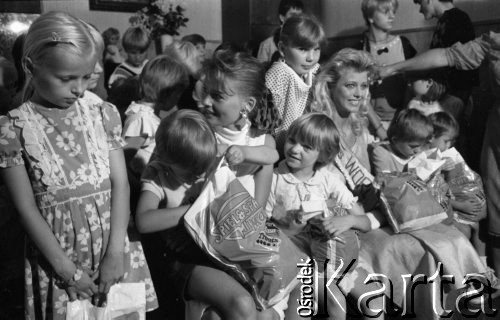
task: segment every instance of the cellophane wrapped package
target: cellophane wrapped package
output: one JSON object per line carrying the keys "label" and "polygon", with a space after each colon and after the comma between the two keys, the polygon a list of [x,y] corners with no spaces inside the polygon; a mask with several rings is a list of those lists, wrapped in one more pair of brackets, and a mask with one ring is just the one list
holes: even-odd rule
{"label": "cellophane wrapped package", "polygon": [[444,178],[448,184],[454,198],[459,201],[470,201],[480,205],[481,209],[473,214],[464,213],[459,211],[454,211],[460,220],[475,222],[485,218],[487,213],[486,208],[486,200],[481,177],[468,166],[463,158],[455,148],[451,148],[440,154],[443,159],[447,160],[445,168],[443,170]]}
{"label": "cellophane wrapped package", "polygon": [[395,223],[392,226],[395,233],[410,231],[420,229],[443,221],[449,217],[446,211],[432,194],[429,189],[427,183],[420,179],[415,173],[407,172],[392,172],[390,173],[383,173],[376,177],[380,185],[387,201],[389,209],[387,213]]}
{"label": "cellophane wrapped package", "polygon": [[306,260],[306,256],[272,223],[268,221],[266,213],[251,196],[227,166],[221,166],[208,177],[205,185],[200,195],[184,216],[185,224],[188,232],[199,246],[203,250],[247,288],[254,298],[256,305],[259,309],[265,309],[282,300],[298,284],[297,275],[300,269],[296,266],[302,259]]}

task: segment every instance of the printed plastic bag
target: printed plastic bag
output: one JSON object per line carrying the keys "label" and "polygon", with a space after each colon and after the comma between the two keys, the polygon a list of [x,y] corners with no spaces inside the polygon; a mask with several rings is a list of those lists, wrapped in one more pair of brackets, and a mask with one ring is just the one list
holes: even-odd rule
{"label": "printed plastic bag", "polygon": [[252,295],[259,309],[265,309],[275,304],[284,298],[298,282],[296,277],[299,270],[296,264],[306,257],[275,225],[267,220],[266,213],[251,196],[227,166],[222,166],[209,176],[202,192],[184,216],[184,223],[188,232],[202,249],[219,263],[247,288]]}
{"label": "printed plastic bag", "polygon": [[481,177],[468,166],[463,158],[455,148],[450,148],[441,154],[442,158],[447,160],[447,164],[445,169],[443,169],[444,178],[447,182],[454,198],[459,201],[470,201],[479,204],[482,209],[474,214],[469,214],[458,211],[455,211],[459,218],[464,220],[473,222],[478,221],[486,217],[486,200]]}
{"label": "printed plastic bag", "polygon": [[425,182],[418,178],[417,174],[406,172],[394,172],[390,173],[382,173],[377,178],[388,205],[389,210],[385,213],[389,215],[389,221],[392,221],[391,226],[396,233],[420,229],[444,221],[448,216],[446,211],[432,194]]}
{"label": "printed plastic bag", "polygon": [[67,303],[66,320],[145,320],[146,304],[146,291],[144,283],[119,283],[112,286],[107,296],[106,306],[102,307],[98,307],[91,304],[90,300],[77,300]]}

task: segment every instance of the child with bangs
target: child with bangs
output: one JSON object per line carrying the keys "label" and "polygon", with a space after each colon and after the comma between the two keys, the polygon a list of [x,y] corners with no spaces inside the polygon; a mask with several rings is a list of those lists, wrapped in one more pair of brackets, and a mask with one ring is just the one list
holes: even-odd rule
{"label": "child with bangs", "polygon": [[288,18],[284,23],[281,30],[278,46],[278,50],[280,54],[280,59],[272,64],[266,75],[266,85],[272,94],[275,105],[282,120],[282,124],[274,130],[273,134],[276,141],[277,148],[282,156],[283,148],[285,141],[286,133],[292,122],[303,114],[308,106],[311,89],[315,75],[319,71],[320,46],[325,36],[324,31],[320,23],[314,17],[305,15],[299,15]]}
{"label": "child with bangs", "polygon": [[[321,113],[309,113],[299,117],[290,126],[284,148],[285,159],[281,161],[274,172],[271,191],[266,208],[267,213],[272,219],[292,240],[300,248],[321,266],[327,263],[327,272],[330,276],[339,268],[343,270],[358,258],[359,242],[356,231],[370,231],[370,222],[363,209],[346,185],[345,180],[341,172],[330,164],[339,151],[339,134],[332,119]],[[346,301],[345,295],[351,294],[359,298],[362,294],[360,287],[354,288],[343,287],[343,280],[339,283],[335,282],[329,286],[328,301],[326,307],[331,319],[345,319]],[[295,312],[296,308],[290,306],[288,310]],[[289,304],[296,300],[290,298]]]}
{"label": "child with bangs", "polygon": [[424,150],[425,147],[433,137],[433,127],[431,121],[423,114],[419,110],[413,109],[406,109],[401,111],[395,116],[390,125],[388,131],[388,141],[376,145],[372,151],[371,158],[372,169],[375,175],[385,172],[402,172],[405,166],[415,155]]}

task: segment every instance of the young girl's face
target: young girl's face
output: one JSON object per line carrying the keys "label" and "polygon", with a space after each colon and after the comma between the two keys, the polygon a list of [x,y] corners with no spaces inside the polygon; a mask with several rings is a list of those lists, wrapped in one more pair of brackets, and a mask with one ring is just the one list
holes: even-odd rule
{"label": "young girl's face", "polygon": [[320,54],[320,48],[319,43],[310,48],[295,47],[287,45],[281,44],[281,53],[284,59],[288,66],[294,70],[300,77],[306,74],[316,65],[319,60]]}
{"label": "young girl's face", "polygon": [[395,18],[395,11],[391,3],[380,7],[374,12],[370,20],[371,26],[384,31],[388,31],[391,30],[393,26],[393,22]]}
{"label": "young girl's face", "polygon": [[235,129],[235,123],[241,119],[241,111],[244,110],[245,102],[245,98],[238,93],[238,89],[236,81],[229,79],[225,80],[226,84],[225,86],[227,94],[219,91],[207,82],[207,77],[203,81],[204,89],[202,101],[203,106],[202,111],[210,125],[215,128],[218,127],[226,127],[231,129]]}
{"label": "young girl's face", "polygon": [[394,140],[390,142],[393,150],[400,158],[404,159],[408,159],[419,153],[423,150],[422,148],[425,144],[425,143],[418,141],[406,141]]}
{"label": "young girl's face", "polygon": [[293,137],[288,137],[285,143],[284,150],[285,159],[286,163],[292,172],[295,172],[301,170],[313,170],[315,165],[318,160],[319,155],[319,151],[311,146],[299,142]]}
{"label": "young girl's face", "polygon": [[430,80],[420,79],[415,81],[412,84],[412,88],[413,92],[416,97],[420,97],[428,92],[429,89],[431,85],[432,84]]}
{"label": "young girl's face", "polygon": [[69,53],[62,48],[54,47],[56,48],[46,49],[51,51],[46,54],[47,57],[42,64],[32,64],[28,66],[32,71],[33,84],[35,91],[31,100],[42,105],[49,107],[68,108],[81,96],[87,88],[97,60],[91,55],[86,54],[78,55]]}
{"label": "young girl's face", "polygon": [[341,74],[340,78],[332,90],[332,96],[337,112],[342,116],[346,116],[352,113],[357,113],[365,98],[367,97],[369,88],[368,79],[368,72],[359,72],[350,68],[344,70]]}
{"label": "young girl's face", "polygon": [[441,151],[445,151],[453,146],[457,135],[453,130],[448,130],[450,131],[444,132],[441,136],[437,137],[434,137],[431,142],[431,146],[435,148],[437,148]]}

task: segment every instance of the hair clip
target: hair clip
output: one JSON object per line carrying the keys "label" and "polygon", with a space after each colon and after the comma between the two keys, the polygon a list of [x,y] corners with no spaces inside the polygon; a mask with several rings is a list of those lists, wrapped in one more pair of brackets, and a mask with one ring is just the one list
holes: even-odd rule
{"label": "hair clip", "polygon": [[52,32],[51,35],[51,41],[58,42],[62,41],[61,40],[61,38],[57,32]]}

